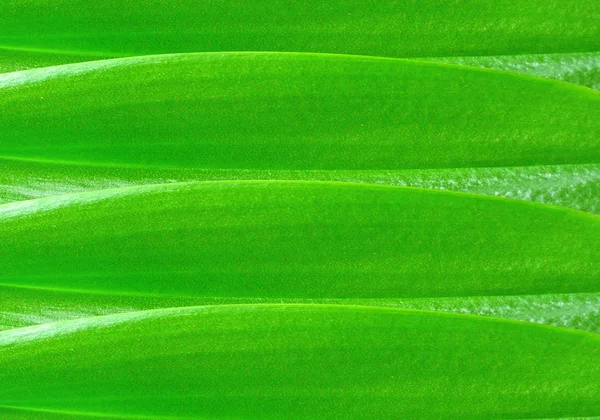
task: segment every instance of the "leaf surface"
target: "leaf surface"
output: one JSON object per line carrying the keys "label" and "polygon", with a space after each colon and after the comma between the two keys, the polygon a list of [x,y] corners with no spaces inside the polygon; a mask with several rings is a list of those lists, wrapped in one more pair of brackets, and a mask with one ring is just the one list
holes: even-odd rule
{"label": "leaf surface", "polygon": [[332,181],[381,184],[466,192],[532,201],[572,208],[593,213],[600,214],[600,164],[556,165],[545,165],[517,167],[419,169],[391,170],[290,170],[165,168],[108,166],[88,164],[52,163],[36,160],[0,159],[0,204],[64,194],[140,185],[177,182],[233,180],[287,180]]}
{"label": "leaf surface", "polygon": [[68,411],[160,417],[166,415],[188,418],[245,418],[249,419],[314,418],[420,418],[424,419],[539,418],[593,416],[600,414],[599,337],[591,334],[528,324],[430,312],[320,305],[245,305],[170,309],[100,317],[0,332],[0,380],[13,386],[0,388],[0,405]]}
{"label": "leaf surface", "polygon": [[[16,303],[9,303],[3,317],[8,324],[42,322],[47,319],[139,309],[173,304],[274,302],[279,300],[319,302],[338,299],[343,303],[400,306],[468,312],[573,326],[594,331],[597,325],[598,259],[599,217],[567,209],[511,200],[429,190],[359,184],[269,181],[174,183],[60,196],[0,206],[0,258],[3,262],[0,284],[26,289],[12,291]],[[99,296],[84,297],[79,309],[73,307],[70,314],[60,307],[55,313],[28,297],[30,287],[69,292],[128,294],[142,295],[139,299]],[[485,300],[486,296],[524,296],[525,304],[517,298]],[[446,298],[436,302],[409,298]],[[528,314],[522,307],[538,307]]]}
{"label": "leaf surface", "polygon": [[[564,81],[598,90],[600,89],[600,53],[596,52],[588,53],[570,53],[480,56],[462,56],[415,58],[419,60],[454,64],[473,67],[479,67],[525,74]],[[54,66],[113,58],[117,58],[117,55],[95,55],[71,53],[64,53],[0,48],[0,73],[6,73],[43,67]]]}
{"label": "leaf surface", "polygon": [[109,55],[78,53],[71,53],[60,51],[47,51],[41,50],[0,47],[0,73],[6,73],[36,68],[62,65],[81,62],[98,60],[118,57]]}
{"label": "leaf surface", "polygon": [[337,183],[266,181],[236,181],[171,184],[126,188],[70,195],[0,206],[3,268],[0,283],[87,290],[126,291],[224,297],[322,297],[365,298],[597,292],[599,216],[563,209],[516,201],[408,188]]}
{"label": "leaf surface", "polygon": [[441,57],[427,58],[428,61],[444,62],[468,66],[481,67],[527,74],[565,81],[589,87],[598,90],[600,89],[600,53],[596,52],[589,53],[538,54],[520,55],[480,56],[452,57]]}
{"label": "leaf surface", "polygon": [[304,54],[237,53],[172,55],[101,61],[4,75],[1,85],[0,120],[6,139],[0,146],[1,156],[73,162],[174,167],[243,169],[389,169],[516,166],[536,164],[598,163],[600,152],[597,142],[600,129],[595,113],[600,110],[600,94],[592,90],[524,76],[402,60]]}
{"label": "leaf surface", "polygon": [[412,298],[356,298],[352,299],[336,298],[254,298],[232,297],[182,297],[151,295],[140,293],[102,293],[97,291],[79,292],[62,289],[23,287],[13,286],[0,286],[0,296],[2,296],[2,308],[0,312],[0,331],[66,320],[151,309],[203,305],[246,304],[284,303],[356,305],[390,307],[458,313],[524,321],[570,328],[596,333],[600,333],[600,293],[592,293],[478,296]]}
{"label": "leaf surface", "polygon": [[0,45],[11,48],[64,53],[135,55],[182,52],[231,51],[286,51],[335,53],[398,57],[463,56],[591,52],[600,51],[600,8],[595,0],[548,1],[544,0],[516,0],[512,1],[472,0],[449,2],[435,0],[367,3],[357,0],[333,1],[317,5],[304,0],[292,3],[282,0],[275,0],[266,4],[260,1],[211,0],[207,1],[181,0],[166,6],[164,0],[102,0],[91,3],[83,0],[63,0],[60,5],[48,0],[4,0],[0,6],[3,25],[0,29]]}
{"label": "leaf surface", "polygon": [[[593,0],[515,2],[412,0],[396,3],[367,4],[353,0],[323,4],[214,1],[85,0],[7,0],[0,5],[0,149],[0,204],[0,282],[0,330],[0,369],[0,417],[8,419],[105,418],[138,419],[365,419],[369,418],[468,419],[591,419],[600,414],[599,336],[587,332],[600,332],[600,218],[585,212],[600,212],[599,92],[600,8]],[[430,188],[482,194],[562,205],[571,209],[477,195],[435,191]]]}
{"label": "leaf surface", "polygon": [[0,120],[7,136],[0,146],[4,171],[0,183],[0,200],[7,202],[68,192],[136,184],[215,179],[294,179],[369,182],[455,190],[535,200],[595,212],[598,206],[599,123],[595,116],[600,110],[600,95],[591,90],[545,80],[487,71],[401,60],[302,54],[191,54],[110,60],[8,74],[0,78]]}
{"label": "leaf surface", "polygon": [[595,88],[599,87],[598,56],[600,45],[599,6],[592,0],[578,0],[569,2],[521,0],[503,3],[473,0],[450,3],[435,0],[369,4],[355,0],[323,4],[318,7],[305,2],[269,6],[268,13],[263,3],[252,1],[241,4],[230,0],[201,2],[186,0],[164,7],[162,0],[121,2],[114,0],[102,0],[91,4],[76,0],[62,1],[60,9],[46,0],[21,1],[9,0],[0,5],[4,25],[0,30],[0,73],[111,57],[180,52],[235,51],[287,51],[353,54],[404,58],[437,56],[434,60],[514,71],[563,80]]}

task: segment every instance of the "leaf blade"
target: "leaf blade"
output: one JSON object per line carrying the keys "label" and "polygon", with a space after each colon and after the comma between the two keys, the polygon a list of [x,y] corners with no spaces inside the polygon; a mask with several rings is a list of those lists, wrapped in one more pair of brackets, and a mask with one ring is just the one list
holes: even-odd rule
{"label": "leaf blade", "polygon": [[359,1],[331,2],[317,6],[309,2],[290,3],[280,0],[271,3],[268,8],[262,2],[206,1],[181,0],[165,8],[162,0],[120,2],[115,0],[104,0],[91,4],[78,0],[65,1],[59,9],[46,0],[31,1],[7,0],[0,5],[4,25],[0,34],[0,45],[18,48],[99,52],[136,55],[181,52],[224,51],[282,51],[321,52],[400,57],[493,55],[598,51],[600,28],[597,23],[600,10],[593,0],[571,0],[568,5],[558,1],[522,0],[505,3],[469,0],[458,3],[445,3],[434,0],[368,4]]}
{"label": "leaf blade", "polygon": [[600,293],[586,293],[543,295],[487,296],[464,296],[453,298],[395,298],[379,299],[359,298],[355,299],[281,298],[175,297],[147,295],[141,293],[131,294],[89,292],[76,292],[71,290],[49,289],[0,285],[0,292],[3,304],[0,314],[0,331],[74,319],[161,308],[210,305],[287,303],[294,304],[322,304],[376,306],[466,314],[537,323],[569,328],[600,334],[600,316],[597,311],[600,304]]}
{"label": "leaf blade", "polygon": [[[3,76],[0,120],[9,136],[0,147],[0,155],[18,158],[40,158],[70,162],[176,167],[247,169],[392,169],[503,166],[576,163],[596,163],[600,156],[596,140],[599,129],[594,111],[600,107],[600,95],[593,90],[537,79],[465,68],[401,60],[303,54],[239,53],[174,55],[111,60],[16,73]],[[519,100],[525,93],[533,98],[526,103]]]}
{"label": "leaf blade", "polygon": [[0,204],[35,199],[57,195],[141,185],[181,182],[234,180],[294,180],[365,183],[435,189],[480,194],[532,201],[571,208],[596,214],[600,214],[600,164],[576,165],[555,165],[520,167],[422,169],[394,170],[258,170],[167,168],[138,168],[60,163],[9,159],[0,159]]}
{"label": "leaf blade", "polygon": [[3,270],[0,283],[85,290],[135,292],[185,296],[301,298],[371,298],[597,292],[599,216],[560,208],[481,196],[405,188],[343,183],[264,181],[226,181],[134,187],[70,195],[0,206]]}
{"label": "leaf blade", "polygon": [[[0,390],[0,403],[52,409],[90,410],[118,414],[205,416],[238,416],[253,418],[280,418],[284,412],[298,418],[336,418],[342,411],[345,418],[417,417],[421,418],[540,417],[597,415],[597,363],[599,340],[594,335],[558,329],[475,317],[390,309],[301,305],[242,305],[234,306],[180,308],[96,318],[0,333],[2,346],[11,350],[2,353],[0,377],[11,380],[15,387]],[[34,381],[22,367],[39,366],[40,356],[44,362],[45,381]],[[477,387],[469,386],[470,380],[481,384]],[[451,378],[452,386],[444,386]],[[312,404],[300,404],[310,399]]]}
{"label": "leaf blade", "polygon": [[[148,57],[91,63],[4,75],[1,82],[0,108],[8,138],[0,147],[4,169],[0,197],[10,201],[69,192],[143,183],[240,178],[273,178],[370,182],[447,189],[523,198],[597,212],[598,178],[595,109],[599,107],[598,95],[593,91],[545,81],[482,71],[396,60],[320,55],[286,54],[203,54]],[[528,112],[520,105],[523,93],[535,97]],[[462,88],[466,82],[481,93]],[[320,109],[321,117],[314,119],[314,109]],[[539,166],[545,163],[562,163],[557,166]],[[594,164],[572,165],[583,160]],[[500,166],[485,169],[486,163]]]}

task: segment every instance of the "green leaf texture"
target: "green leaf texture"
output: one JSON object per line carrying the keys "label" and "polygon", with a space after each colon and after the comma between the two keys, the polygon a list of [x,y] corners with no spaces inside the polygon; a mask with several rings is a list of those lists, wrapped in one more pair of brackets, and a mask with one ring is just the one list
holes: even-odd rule
{"label": "green leaf texture", "polygon": [[0,414],[1,420],[60,420],[79,419],[178,420],[389,419],[410,420],[600,420],[600,4],[595,0],[404,0],[400,2],[329,1],[135,0],[3,0],[0,4]]}
{"label": "green leaf texture", "polygon": [[73,162],[174,167],[242,169],[389,169],[518,166],[537,164],[598,163],[600,152],[597,142],[600,130],[596,116],[600,108],[600,94],[592,90],[539,79],[480,70],[402,60],[302,54],[237,53],[176,55],[114,60],[17,73],[3,77],[0,121],[7,139],[0,146],[1,156]]}
{"label": "green leaf texture", "polygon": [[511,74],[402,60],[328,55],[251,53],[223,54],[218,53],[160,56],[112,60],[14,73],[0,77],[0,122],[9,136],[0,146],[4,178],[0,180],[0,200],[6,202],[77,191],[136,184],[223,179],[292,179],[368,182],[455,190],[526,199],[598,212],[599,152],[598,148],[600,95],[590,89]]}
{"label": "green leaf texture", "polygon": [[141,185],[175,182],[233,180],[295,180],[351,182],[406,186],[475,193],[558,205],[598,214],[600,210],[600,164],[556,165],[545,165],[518,167],[421,169],[387,170],[293,170],[161,168],[112,166],[88,164],[76,164],[0,158],[0,204],[64,194]]}
{"label": "green leaf texture", "polygon": [[597,90],[600,89],[600,52],[590,53],[544,54],[514,55],[486,56],[444,57],[427,58],[428,61],[433,61],[457,64],[466,66],[481,67],[527,74],[561,80],[589,87]]}
{"label": "green leaf texture", "polygon": [[600,51],[600,8],[595,0],[550,1],[546,0],[515,0],[511,1],[467,0],[450,2],[438,0],[408,0],[401,2],[364,2],[357,0],[333,1],[317,5],[304,0],[292,3],[282,0],[274,0],[268,3],[252,0],[242,3],[231,0],[211,0],[207,1],[183,0],[168,3],[163,0],[102,0],[91,3],[83,0],[64,0],[59,4],[49,0],[5,0],[0,5],[2,20],[0,31],[0,45],[15,50],[46,51],[50,54],[64,52],[66,57],[73,54],[134,55],[186,52],[227,51],[287,51],[337,53],[395,57],[467,56],[593,52]]}
{"label": "green leaf texture", "polygon": [[507,419],[591,416],[600,413],[600,389],[598,382],[600,359],[600,341],[597,335],[523,323],[417,311],[321,305],[236,305],[169,309],[87,319],[0,332],[0,380],[12,386],[0,388],[0,406],[57,410],[62,412],[118,414],[138,418],[165,418],[328,419],[412,418],[427,419]]}
{"label": "green leaf texture", "polygon": [[0,73],[6,73],[34,68],[47,67],[80,62],[99,60],[109,58],[116,58],[116,56],[98,54],[70,53],[59,51],[54,52],[43,50],[13,48],[2,46],[0,49]]}
{"label": "green leaf texture", "polygon": [[600,420],[600,193],[600,4],[595,0],[404,0],[400,2],[207,0],[3,0],[0,5],[0,418],[4,420],[112,419],[171,420],[245,419]]}
{"label": "green leaf texture", "polygon": [[[154,185],[66,195],[0,206],[0,257],[4,262],[0,282],[9,291],[6,308],[0,318],[7,327],[33,324],[57,319],[166,306],[230,303],[291,302],[363,304],[431,309],[514,318],[597,331],[600,219],[596,216],[572,210],[500,198],[408,188],[345,183],[265,181],[228,181]],[[75,302],[74,292],[84,292],[80,302],[69,309],[63,302]],[[53,306],[43,295],[44,290],[59,297]]]}
{"label": "green leaf texture", "polygon": [[4,330],[80,318],[161,308],[202,305],[286,303],[303,304],[335,304],[392,307],[476,315],[545,324],[576,329],[600,334],[600,293],[578,293],[519,295],[474,296],[413,298],[345,298],[290,298],[214,297],[150,295],[139,293],[108,293],[96,291],[79,292],[61,289],[9,286],[0,286],[0,293],[2,297],[2,309],[0,313],[0,330]]}

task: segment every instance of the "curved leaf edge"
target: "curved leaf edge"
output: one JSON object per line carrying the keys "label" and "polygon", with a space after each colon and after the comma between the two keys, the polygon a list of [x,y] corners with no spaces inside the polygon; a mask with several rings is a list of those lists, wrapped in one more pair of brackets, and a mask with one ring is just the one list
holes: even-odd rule
{"label": "curved leaf edge", "polygon": [[[175,417],[165,416],[154,416],[133,415],[121,414],[123,415],[89,412],[67,411],[16,406],[0,405],[0,414],[7,420],[19,420],[25,418],[22,416],[27,416],[27,419],[36,420],[58,420],[63,419],[65,415],[70,419],[81,418],[79,419],[95,418],[133,420],[210,420],[196,417],[185,417],[179,416]],[[505,419],[508,420],[600,420],[600,417],[561,417],[559,418],[554,417],[550,418],[522,419]],[[12,412],[12,415],[5,412]]]}
{"label": "curved leaf edge", "polygon": [[[488,74],[494,74],[523,79],[529,81],[535,81],[560,87],[567,88],[600,96],[600,92],[592,88],[556,79],[552,79],[525,73],[519,73],[491,68],[483,67],[467,66],[459,64],[437,61],[429,61],[425,59],[387,57],[377,56],[345,54],[283,51],[221,51],[217,52],[194,52],[129,56],[96,60],[23,70],[0,74],[0,88],[10,87],[18,85],[18,80],[24,76],[39,76],[43,78],[56,77],[71,70],[78,73],[92,71],[98,68],[115,67],[121,64],[137,63],[147,61],[157,61],[171,58],[195,56],[287,56],[306,59],[313,59],[350,60],[410,63],[433,67],[461,69],[466,71],[481,72]],[[25,77],[25,83],[32,83],[32,77]],[[48,73],[54,70],[54,74]]]}
{"label": "curved leaf edge", "polygon": [[322,312],[331,309],[337,309],[368,312],[389,312],[403,314],[415,314],[435,318],[463,319],[495,325],[502,324],[518,325],[524,328],[552,331],[553,333],[571,335],[595,341],[600,345],[600,335],[585,331],[517,320],[496,318],[476,315],[433,311],[429,310],[357,305],[285,303],[266,303],[264,304],[234,304],[190,306],[161,308],[138,311],[88,317],[77,319],[54,322],[2,331],[0,331],[0,346],[16,344],[48,338],[57,335],[67,334],[87,329],[87,325],[102,328],[107,328],[114,325],[119,325],[139,319],[148,319],[159,318],[163,316],[180,315],[208,311],[215,312],[239,309],[250,310],[255,309],[279,309],[292,308],[317,309]]}
{"label": "curved leaf edge", "polygon": [[542,294],[535,295],[471,296],[459,298],[450,297],[373,299],[299,298],[259,298],[195,296],[178,297],[164,296],[149,296],[144,294],[99,292],[86,290],[81,292],[69,290],[51,290],[41,287],[22,285],[1,285],[0,292],[4,299],[4,305],[0,313],[0,331],[88,317],[171,307],[206,306],[229,304],[267,304],[271,303],[302,304],[328,304],[398,308],[467,314],[503,319],[511,319],[534,323],[551,325],[596,333],[600,333],[600,315],[596,309],[600,301],[600,293]]}
{"label": "curved leaf edge", "polygon": [[52,204],[62,207],[79,202],[78,198],[84,202],[97,201],[118,196],[127,196],[148,191],[150,192],[166,187],[170,189],[175,189],[191,185],[221,185],[228,186],[254,184],[252,185],[269,184],[281,185],[292,184],[301,184],[331,186],[336,186],[344,188],[389,189],[409,190],[425,194],[436,194],[444,196],[465,197],[480,200],[488,200],[501,202],[519,206],[527,206],[542,210],[563,212],[578,217],[588,218],[600,224],[600,215],[593,214],[585,211],[555,205],[517,199],[467,192],[443,190],[429,188],[339,181],[274,180],[211,180],[209,181],[196,181],[178,182],[138,185],[71,193],[14,202],[10,203],[0,204],[0,221],[6,218],[55,208]]}

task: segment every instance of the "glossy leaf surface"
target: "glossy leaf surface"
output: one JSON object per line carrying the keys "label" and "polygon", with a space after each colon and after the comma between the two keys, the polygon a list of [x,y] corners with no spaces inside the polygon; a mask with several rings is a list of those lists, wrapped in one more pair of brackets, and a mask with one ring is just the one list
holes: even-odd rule
{"label": "glossy leaf surface", "polygon": [[[127,59],[51,68],[2,76],[0,95],[1,120],[8,138],[0,145],[3,173],[0,183],[0,200],[6,202],[76,191],[172,181],[231,179],[293,179],[368,182],[456,190],[532,200],[598,212],[598,121],[599,95],[590,90],[527,77],[406,61],[322,55],[282,54],[201,54]],[[523,94],[534,100],[523,106]]]}
{"label": "glossy leaf surface", "polygon": [[379,298],[598,292],[600,219],[591,214],[523,202],[407,188],[336,183],[239,181],[174,184],[116,189],[2,205],[0,232],[1,284],[48,287],[60,289],[212,297],[298,298]]}
{"label": "glossy leaf surface", "polygon": [[389,169],[537,165],[542,164],[597,163],[600,158],[598,112],[600,108],[600,95],[592,90],[529,77],[402,60],[319,55],[253,54],[196,54],[112,60],[4,75],[1,85],[0,120],[6,139],[0,145],[1,156],[87,163],[233,169]]}
{"label": "glossy leaf surface", "polygon": [[511,1],[471,0],[452,2],[437,0],[407,0],[400,2],[365,2],[357,0],[337,0],[316,5],[307,1],[289,2],[282,0],[274,0],[268,3],[252,0],[242,3],[231,0],[181,0],[167,4],[162,0],[100,0],[91,3],[83,0],[63,0],[60,5],[48,0],[4,0],[0,6],[3,25],[0,29],[0,45],[8,47],[70,53],[130,54],[135,55],[182,52],[223,51],[287,51],[337,53],[400,57],[463,56],[582,52],[600,50],[600,8],[595,0],[572,0],[568,2],[541,0],[515,0]]}
{"label": "glossy leaf surface", "polygon": [[600,92],[600,6],[595,0],[440,1],[364,2],[345,0],[324,3],[193,0],[6,0],[0,3],[0,416],[2,420],[112,419],[193,420],[239,419],[592,420],[600,417],[600,335],[600,301],[600,218],[590,213],[600,213]]}
{"label": "glossy leaf surface", "polygon": [[[455,64],[473,67],[480,67],[525,74],[564,81],[600,90],[600,52],[583,53],[539,54],[488,56],[442,57],[416,58],[419,60]],[[61,53],[32,50],[25,50],[0,48],[0,73],[6,73],[42,67],[54,66],[113,58],[118,56],[109,56],[69,53]]]}
{"label": "glossy leaf surface", "polygon": [[0,5],[4,25],[0,30],[0,73],[112,57],[162,53],[216,51],[287,51],[337,53],[408,58],[438,56],[437,60],[520,72],[559,79],[595,88],[599,87],[598,59],[600,28],[597,24],[600,9],[593,0],[578,0],[569,2],[520,0],[516,2],[468,1],[449,3],[436,0],[365,4],[357,1],[331,2],[317,6],[306,3],[269,4],[267,13],[264,4],[252,1],[243,3],[179,1],[164,8],[162,0],[120,2],[113,0],[101,0],[91,4],[76,0],[63,1],[60,8],[45,0],[22,1],[10,0]]}
{"label": "glossy leaf surface", "polygon": [[13,286],[0,286],[0,296],[2,296],[2,307],[0,311],[0,330],[4,330],[73,319],[151,309],[203,305],[283,303],[304,304],[332,304],[392,307],[476,315],[545,324],[600,333],[600,293],[589,293],[479,296],[408,298],[356,298],[352,299],[336,298],[256,298],[230,297],[180,297],[139,294],[105,293],[96,291],[76,292],[62,289],[21,287]]}
{"label": "glossy leaf surface", "polygon": [[42,50],[13,48],[4,46],[0,48],[0,73],[6,73],[36,68],[53,66],[112,58],[117,56],[109,56],[80,53],[70,53],[46,51]]}
{"label": "glossy leaf surface", "polygon": [[167,168],[108,166],[89,164],[50,163],[37,160],[0,159],[0,204],[64,194],[140,185],[192,181],[245,180],[289,180],[332,181],[383,184],[475,193],[532,201],[568,207],[593,213],[600,213],[600,164],[556,165],[545,165],[517,167],[419,169],[397,170],[259,170]]}
{"label": "glossy leaf surface", "polygon": [[593,416],[600,413],[599,351],[600,341],[596,335],[528,324],[435,313],[372,308],[301,305],[246,305],[170,309],[79,320],[0,333],[0,380],[13,386],[0,388],[0,405],[110,414],[143,415],[150,417],[278,419],[285,418],[351,418],[491,419]]}

